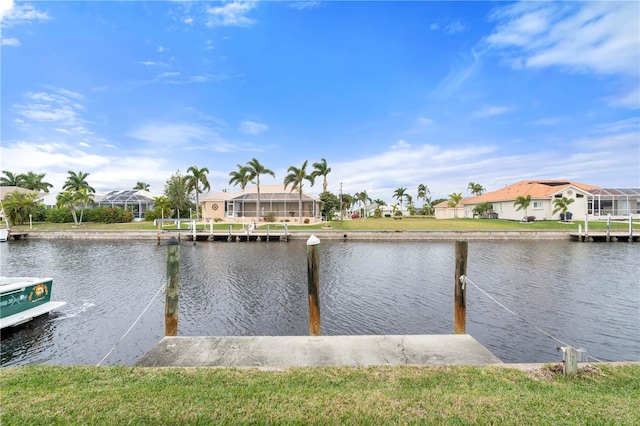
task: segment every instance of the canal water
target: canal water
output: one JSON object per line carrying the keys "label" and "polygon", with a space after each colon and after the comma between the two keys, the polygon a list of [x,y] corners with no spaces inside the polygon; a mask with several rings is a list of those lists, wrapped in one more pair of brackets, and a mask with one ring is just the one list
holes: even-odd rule
{"label": "canal water", "polygon": [[[474,284],[467,287],[467,332],[505,362],[559,362],[563,356],[556,348],[563,345],[541,332],[538,328],[602,361],[640,361],[640,245],[625,243],[580,243],[565,241],[469,242],[468,276]],[[132,365],[164,336],[164,296],[161,289],[166,280],[167,247],[150,241],[70,241],[24,240],[0,244],[0,262],[2,276],[51,276],[54,280],[52,299],[68,302],[59,312],[46,315],[19,327],[3,330],[0,348],[2,366],[41,364]],[[323,241],[320,247],[320,270],[322,333],[328,335],[392,334],[449,334],[453,333],[454,242],[359,242]],[[180,243],[179,336],[308,335],[308,309],[305,241],[247,243]]]}

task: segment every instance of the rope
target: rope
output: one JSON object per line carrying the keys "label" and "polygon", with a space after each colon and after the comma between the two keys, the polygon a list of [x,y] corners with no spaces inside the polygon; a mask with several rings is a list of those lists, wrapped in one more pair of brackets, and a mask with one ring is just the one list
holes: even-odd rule
{"label": "rope", "polygon": [[[507,311],[518,318],[525,323],[529,325],[542,333],[547,336],[563,345],[569,347],[573,346],[559,339],[542,329],[526,320],[525,318],[513,311],[497,300],[482,289],[466,276],[462,275],[459,279],[464,284],[468,283],[472,285],[476,288],[486,296]],[[604,362],[592,356],[587,353],[586,355],[594,360],[598,362]]]}
{"label": "rope", "polygon": [[95,365],[100,366],[109,356],[134,327],[137,323],[142,317],[151,305],[160,292],[164,289],[164,283],[156,293],[145,308],[129,328],[118,341],[104,357]]}

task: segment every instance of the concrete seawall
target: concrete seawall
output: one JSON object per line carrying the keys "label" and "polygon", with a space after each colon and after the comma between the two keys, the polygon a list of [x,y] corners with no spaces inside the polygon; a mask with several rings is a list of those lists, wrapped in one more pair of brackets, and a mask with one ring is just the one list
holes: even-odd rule
{"label": "concrete seawall", "polygon": [[[313,234],[321,240],[393,240],[402,241],[415,240],[419,241],[466,240],[567,240],[571,239],[569,232],[565,231],[474,231],[354,231],[320,230],[289,231],[289,239],[294,240],[308,239]],[[158,231],[130,231],[108,230],[82,230],[60,231],[28,230],[28,239],[69,240],[158,240]],[[174,237],[185,240],[192,234],[186,230],[184,232],[172,231],[165,231],[160,233],[160,239],[164,241]],[[207,233],[199,232],[198,235],[206,235]]]}

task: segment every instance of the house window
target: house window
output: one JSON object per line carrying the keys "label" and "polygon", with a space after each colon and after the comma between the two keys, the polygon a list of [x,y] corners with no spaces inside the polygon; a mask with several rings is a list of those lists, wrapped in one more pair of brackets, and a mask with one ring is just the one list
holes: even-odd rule
{"label": "house window", "polygon": [[532,207],[534,210],[538,210],[543,209],[543,202],[541,201],[533,201],[532,203]]}
{"label": "house window", "polygon": [[576,198],[584,198],[584,195],[582,194],[578,194],[580,193],[576,194]]}

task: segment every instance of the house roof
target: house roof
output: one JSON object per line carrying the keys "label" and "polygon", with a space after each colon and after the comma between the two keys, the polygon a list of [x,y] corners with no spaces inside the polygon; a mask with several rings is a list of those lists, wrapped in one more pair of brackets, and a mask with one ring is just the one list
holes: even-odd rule
{"label": "house roof", "polygon": [[464,199],[460,204],[478,204],[484,202],[495,202],[515,200],[519,196],[525,196],[530,195],[532,199],[547,199],[551,197],[555,194],[563,191],[569,187],[572,187],[585,193],[600,189],[600,187],[566,180],[523,180],[507,187],[475,197]]}
{"label": "house roof", "polygon": [[153,201],[152,197],[150,192],[142,190],[123,190],[119,191],[111,191],[107,193],[94,196],[94,203],[104,203],[121,204],[139,202],[143,202],[148,203]]}
{"label": "house roof", "polygon": [[[260,185],[260,201],[265,202],[274,201],[278,202],[287,201],[299,201],[299,193],[292,190],[291,185],[285,189],[283,185]],[[201,201],[225,201],[229,200],[246,201],[257,201],[257,187],[253,186],[234,193],[220,192],[208,195],[200,198]],[[321,201],[318,197],[303,192],[302,197],[303,201]]]}
{"label": "house roof", "polygon": [[33,193],[38,191],[36,191],[31,190],[16,186],[0,186],[0,200],[4,200],[5,196],[9,193],[16,191],[18,191],[22,193]]}

